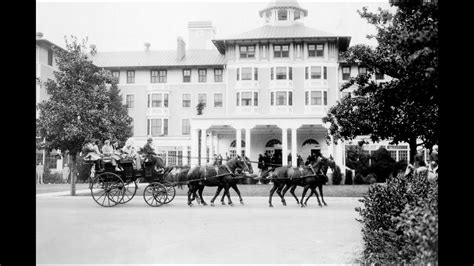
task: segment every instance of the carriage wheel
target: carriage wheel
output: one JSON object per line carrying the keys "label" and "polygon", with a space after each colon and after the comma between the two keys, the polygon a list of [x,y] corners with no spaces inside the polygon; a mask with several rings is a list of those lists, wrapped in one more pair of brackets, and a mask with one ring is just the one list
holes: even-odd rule
{"label": "carriage wheel", "polygon": [[167,197],[166,201],[164,203],[166,204],[171,202],[174,198],[176,194],[175,188],[174,187],[171,183],[167,182],[162,183],[162,185],[164,185],[166,189]]}
{"label": "carriage wheel", "polygon": [[116,205],[121,202],[124,196],[124,184],[121,178],[116,174],[109,172],[105,172],[100,174],[93,178],[90,184],[91,194],[94,200],[100,205],[104,207],[111,207]]}
{"label": "carriage wheel", "polygon": [[150,184],[144,189],[144,191],[143,196],[146,203],[152,207],[156,207],[160,206],[166,202],[167,198],[167,194],[166,187],[159,183],[155,182]]}
{"label": "carriage wheel", "polygon": [[122,199],[119,203],[123,204],[129,202],[135,195],[137,191],[138,187],[138,186],[135,181],[128,181],[124,186],[124,194]]}

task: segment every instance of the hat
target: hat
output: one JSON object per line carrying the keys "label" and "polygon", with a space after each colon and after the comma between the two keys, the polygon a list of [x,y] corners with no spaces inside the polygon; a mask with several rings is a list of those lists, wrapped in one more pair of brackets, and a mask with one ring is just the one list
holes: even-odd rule
{"label": "hat", "polygon": [[148,136],[147,138],[147,142],[149,140],[153,140],[152,136]]}

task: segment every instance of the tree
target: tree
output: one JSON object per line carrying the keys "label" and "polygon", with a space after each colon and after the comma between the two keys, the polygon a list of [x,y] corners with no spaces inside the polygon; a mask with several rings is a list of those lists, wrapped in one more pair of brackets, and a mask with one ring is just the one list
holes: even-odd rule
{"label": "tree", "polygon": [[[394,144],[401,142],[407,142],[410,147],[410,162],[413,162],[417,146],[421,145],[430,148],[439,141],[439,107],[440,99],[439,95],[438,22],[438,6],[434,4],[424,4],[420,1],[404,1],[399,3],[395,14],[379,8],[377,13],[368,12],[366,6],[358,13],[376,28],[378,34],[366,37],[377,39],[378,47],[373,48],[366,45],[356,45],[350,48],[342,55],[348,63],[362,65],[368,67],[367,74],[352,78],[340,89],[343,90],[355,85],[354,97],[347,96],[330,109],[323,121],[330,123],[329,134],[333,136],[336,143],[339,139],[349,140],[361,135],[367,135],[375,142],[388,139]],[[370,78],[376,73],[384,73],[391,77],[390,81],[379,83]],[[417,139],[421,139],[423,143],[417,143]]]}
{"label": "tree", "polygon": [[[65,37],[66,50],[52,47],[57,56],[56,61],[59,70],[53,72],[55,80],[49,79],[43,84],[51,98],[39,104],[40,115],[36,122],[39,135],[46,140],[45,146],[46,150],[58,149],[68,152],[72,158],[71,175],[71,194],[75,196],[76,159],[86,140],[93,138],[102,139],[114,137],[123,142],[128,136],[126,132],[132,120],[128,115],[115,108],[107,90],[116,82],[109,72],[94,65],[86,51],[86,39],[79,43],[76,37],[71,36],[72,40],[70,43]],[[95,51],[90,54],[94,55]]]}

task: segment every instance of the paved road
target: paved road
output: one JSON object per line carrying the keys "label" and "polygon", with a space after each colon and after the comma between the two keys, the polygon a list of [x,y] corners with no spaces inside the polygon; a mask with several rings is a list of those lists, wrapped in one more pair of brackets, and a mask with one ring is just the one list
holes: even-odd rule
{"label": "paved road", "polygon": [[360,225],[355,219],[358,214],[353,209],[362,204],[355,198],[326,197],[327,207],[318,207],[313,199],[308,207],[304,208],[297,207],[293,199],[288,198],[289,206],[284,207],[278,200],[274,199],[274,208],[268,208],[266,197],[251,197],[245,198],[246,205],[225,206],[219,205],[215,207],[203,206],[187,207],[185,198],[180,196],[168,205],[156,208],[149,207],[139,195],[126,205],[109,208],[100,207],[89,197],[55,196],[37,196],[36,205],[37,210],[36,219],[37,226],[36,237],[37,250],[36,255],[37,263],[43,264],[58,263],[174,263],[199,263],[206,264],[239,263],[305,264],[322,263],[356,263],[362,248]]}

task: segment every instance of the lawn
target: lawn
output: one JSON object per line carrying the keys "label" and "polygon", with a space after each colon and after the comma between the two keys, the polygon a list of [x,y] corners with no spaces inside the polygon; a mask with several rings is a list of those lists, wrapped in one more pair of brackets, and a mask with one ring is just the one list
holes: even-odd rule
{"label": "lawn", "polygon": [[[360,197],[367,192],[369,185],[325,185],[323,188],[323,193],[324,197]],[[261,196],[268,196],[273,185],[265,184],[257,184],[253,185],[237,185],[241,193],[242,197]],[[65,191],[70,191],[70,184],[49,184],[44,185],[36,185],[36,193],[38,194],[43,193]],[[216,187],[204,187],[203,196],[209,197],[214,195],[216,191]],[[187,186],[183,186],[183,189],[176,187],[176,195],[181,196],[187,195]],[[76,190],[88,189],[88,184],[78,183],[80,184],[76,184]],[[302,187],[297,187],[295,193],[299,199],[301,196],[303,189]],[[77,196],[90,196],[89,191],[84,193],[78,193]],[[143,188],[139,188],[136,194],[141,196],[143,193]],[[232,197],[236,196],[235,190],[230,189]],[[292,197],[288,190],[284,197]],[[273,196],[278,197],[275,191]]]}

